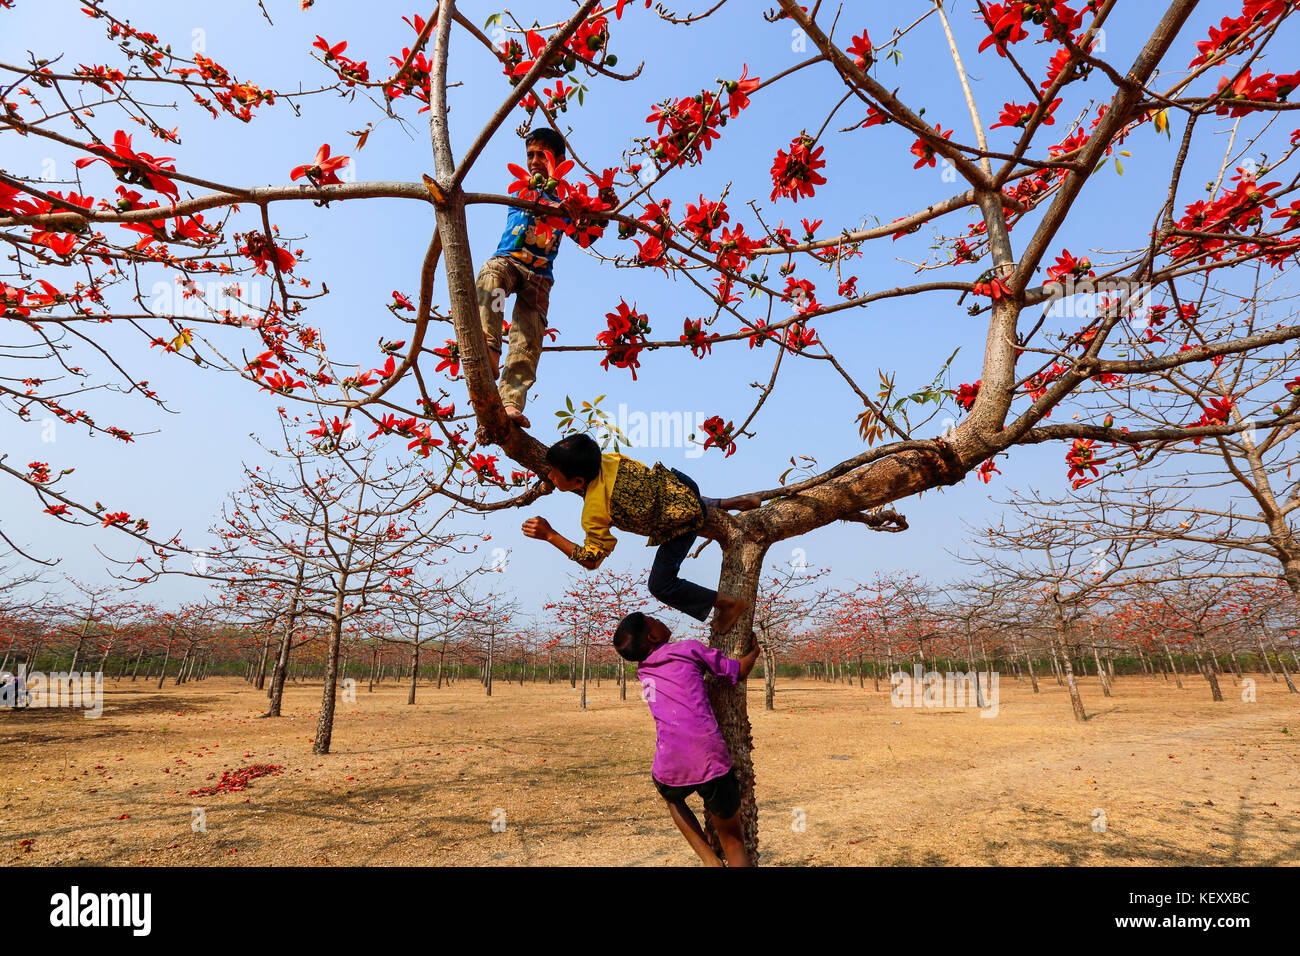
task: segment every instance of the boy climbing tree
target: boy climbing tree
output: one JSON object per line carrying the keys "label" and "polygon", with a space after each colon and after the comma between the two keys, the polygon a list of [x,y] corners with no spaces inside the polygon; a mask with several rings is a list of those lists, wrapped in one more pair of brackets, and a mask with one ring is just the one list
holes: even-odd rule
{"label": "boy climbing tree", "polygon": [[[531,424],[523,413],[529,390],[534,383],[546,328],[550,291],[553,284],[553,265],[568,216],[549,216],[513,205],[508,208],[505,228],[494,255],[483,264],[476,281],[480,320],[488,346],[493,375],[500,378],[499,393],[508,417],[523,428]],[[557,203],[556,180],[572,163],[565,163],[566,145],[563,136],[548,127],[531,131],[526,138],[527,175],[519,177],[540,194],[539,200]],[[501,365],[501,345],[506,297],[515,295],[504,369]],[[600,201],[609,209],[617,205],[618,199],[611,186],[603,186],[598,193]],[[580,232],[578,240],[584,247],[594,236]]]}
{"label": "boy climbing tree", "polygon": [[[729,751],[709,701],[705,676],[733,685],[746,681],[762,649],[751,631],[749,650],[738,660],[694,640],[671,643],[671,632],[665,624],[638,611],[623,618],[611,639],[618,654],[638,665],[638,678],[656,725],[656,750],[651,779],[668,806],[673,821],[707,866],[750,866],[739,815],[741,794]],[[698,792],[720,844],[721,855],[715,852],[685,799]]]}
{"label": "boy climbing tree", "polygon": [[701,497],[697,484],[689,476],[656,462],[652,469],[632,459],[613,453],[602,454],[596,441],[586,434],[575,434],[556,442],[546,453],[549,481],[559,490],[583,495],[582,524],[586,539],[578,545],[556,532],[543,517],[533,517],[524,522],[522,530],[529,537],[547,541],[588,570],[597,568],[618,543],[610,533],[610,526],[647,536],[649,545],[658,547],[647,584],[652,595],[664,603],[703,622],[715,610],[714,631],[724,634],[748,604],[745,599],[725,595],[681,578],[679,571],[707,516],[707,508],[748,511],[759,506],[758,499],[746,497],[719,499]]}

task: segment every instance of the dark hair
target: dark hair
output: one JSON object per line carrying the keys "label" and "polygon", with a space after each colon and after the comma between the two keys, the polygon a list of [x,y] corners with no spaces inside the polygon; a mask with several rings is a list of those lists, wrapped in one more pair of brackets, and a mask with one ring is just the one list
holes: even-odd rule
{"label": "dark hair", "polygon": [[601,470],[601,451],[599,445],[589,435],[581,433],[565,437],[548,448],[545,458],[548,464],[556,468],[569,479],[582,478],[589,484],[597,479]]}
{"label": "dark hair", "polygon": [[639,664],[646,659],[652,649],[649,639],[649,618],[640,611],[631,613],[624,617],[617,627],[613,635],[612,642],[618,654],[625,659]]}
{"label": "dark hair", "polygon": [[541,127],[528,133],[525,139],[525,145],[535,141],[540,141],[544,148],[549,149],[554,155],[556,162],[562,161],[566,154],[566,144],[564,138],[556,131],[548,127]]}

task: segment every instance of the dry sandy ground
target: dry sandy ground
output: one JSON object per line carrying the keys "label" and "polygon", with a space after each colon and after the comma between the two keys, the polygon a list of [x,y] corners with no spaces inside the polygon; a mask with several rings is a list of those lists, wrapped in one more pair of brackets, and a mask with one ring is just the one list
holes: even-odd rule
{"label": "dry sandy ground", "polygon": [[[625,703],[611,682],[592,689],[585,713],[568,685],[496,685],[490,699],[472,679],[441,690],[421,685],[416,706],[405,705],[406,689],[391,683],[339,706],[332,755],[310,753],[320,685],[289,686],[282,720],[261,720],[264,696],[240,680],[214,679],[179,688],[108,682],[102,719],[65,711],[0,712],[0,860],[9,865],[58,865],[697,864],[649,782],[654,727],[634,683]],[[1114,699],[1104,700],[1094,679],[1082,685],[1092,719],[1076,725],[1065,692],[1048,681],[1039,696],[1009,678],[1002,682],[999,716],[982,720],[974,710],[893,708],[885,692],[811,681],[781,681],[775,712],[763,710],[761,681],[750,682],[763,862],[776,865],[1113,864],[1297,864],[1300,853],[1300,698],[1258,677],[1258,702],[1211,703],[1207,685],[1193,677],[1184,690],[1134,677],[1120,678]],[[223,772],[254,764],[282,765],[283,773],[254,780],[244,791],[196,798],[189,791],[214,785]],[[206,833],[191,828],[195,808],[205,811]]]}

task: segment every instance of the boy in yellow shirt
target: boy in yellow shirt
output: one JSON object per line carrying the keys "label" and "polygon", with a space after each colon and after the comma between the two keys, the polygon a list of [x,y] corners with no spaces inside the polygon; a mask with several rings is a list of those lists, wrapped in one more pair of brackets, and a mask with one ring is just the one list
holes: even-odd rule
{"label": "boy in yellow shirt", "polygon": [[602,454],[598,444],[587,434],[577,434],[562,439],[547,450],[548,478],[557,489],[583,495],[582,525],[585,536],[582,544],[574,543],[555,531],[543,517],[532,517],[522,524],[525,536],[547,541],[588,570],[598,567],[618,543],[610,532],[611,527],[648,537],[648,545],[658,547],[647,584],[652,595],[665,604],[702,621],[714,610],[714,628],[719,634],[728,630],[748,603],[742,598],[728,596],[681,578],[680,568],[704,523],[708,506],[731,510],[749,510],[760,506],[758,499],[746,497],[719,499],[701,497],[697,484],[689,476],[656,462],[653,468],[619,454]]}

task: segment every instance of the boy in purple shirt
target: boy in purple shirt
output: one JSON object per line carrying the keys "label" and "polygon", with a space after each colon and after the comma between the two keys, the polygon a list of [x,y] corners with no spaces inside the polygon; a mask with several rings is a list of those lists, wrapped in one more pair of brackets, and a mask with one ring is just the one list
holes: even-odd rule
{"label": "boy in purple shirt", "polygon": [[638,664],[638,677],[657,729],[657,746],[651,774],[657,790],[668,804],[670,815],[693,849],[708,866],[724,865],[711,847],[698,821],[684,800],[692,793],[699,793],[716,830],[729,866],[749,866],[739,817],[740,795],[729,752],[710,704],[705,683],[706,673],[733,684],[747,679],[761,650],[753,634],[751,650],[738,661],[697,641],[670,642],[671,633],[665,624],[638,611],[624,617],[613,634],[612,643],[621,657]]}

